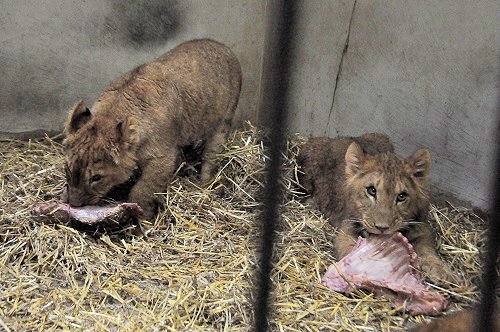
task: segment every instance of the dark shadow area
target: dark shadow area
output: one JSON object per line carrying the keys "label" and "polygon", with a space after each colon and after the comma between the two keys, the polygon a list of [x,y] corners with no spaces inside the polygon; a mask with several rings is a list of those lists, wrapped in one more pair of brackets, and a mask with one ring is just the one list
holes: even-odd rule
{"label": "dark shadow area", "polygon": [[148,45],[153,45],[160,44],[171,38],[181,29],[181,25],[183,13],[179,5],[177,0],[162,0],[158,1],[144,0],[131,1],[113,0],[109,0],[113,9],[113,14],[105,18],[105,33],[115,34],[121,42],[137,47]]}

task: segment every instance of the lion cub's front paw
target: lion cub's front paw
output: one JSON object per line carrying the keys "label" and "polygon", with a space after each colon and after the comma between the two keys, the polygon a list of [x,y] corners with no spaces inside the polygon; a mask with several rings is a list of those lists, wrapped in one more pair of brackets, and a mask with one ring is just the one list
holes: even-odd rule
{"label": "lion cub's front paw", "polygon": [[143,214],[140,218],[148,221],[152,221],[154,220],[156,215],[154,209],[150,208],[145,208],[147,209],[143,209]]}
{"label": "lion cub's front paw", "polygon": [[155,219],[156,215],[157,207],[155,203],[154,202],[144,201],[138,201],[130,200],[131,202],[135,202],[142,208],[143,212],[143,214],[138,218],[149,221],[153,221]]}
{"label": "lion cub's front paw", "polygon": [[421,260],[421,269],[424,273],[426,277],[433,282],[440,284],[455,283],[458,281],[458,277],[457,273],[453,272],[447,263],[436,257],[428,257]]}
{"label": "lion cub's front paw", "polygon": [[337,259],[339,260],[348,255],[353,249],[356,243],[356,239],[352,237],[342,233],[341,233],[336,236],[334,243],[335,245],[335,254]]}

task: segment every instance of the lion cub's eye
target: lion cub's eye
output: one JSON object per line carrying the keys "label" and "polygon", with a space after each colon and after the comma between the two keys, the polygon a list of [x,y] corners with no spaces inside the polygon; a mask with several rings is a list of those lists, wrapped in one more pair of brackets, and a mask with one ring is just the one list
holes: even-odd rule
{"label": "lion cub's eye", "polygon": [[367,193],[371,196],[375,197],[377,192],[375,187],[374,186],[370,186],[366,188]]}
{"label": "lion cub's eye", "polygon": [[396,200],[397,202],[401,202],[405,201],[408,195],[406,192],[402,192],[398,194]]}
{"label": "lion cub's eye", "polygon": [[90,181],[91,183],[100,181],[102,178],[102,176],[100,175],[93,175],[90,179]]}

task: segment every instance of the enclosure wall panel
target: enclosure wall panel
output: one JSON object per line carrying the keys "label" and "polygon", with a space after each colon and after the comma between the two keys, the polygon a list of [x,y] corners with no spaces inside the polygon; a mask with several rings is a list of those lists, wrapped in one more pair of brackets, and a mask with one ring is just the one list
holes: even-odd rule
{"label": "enclosure wall panel", "polygon": [[444,192],[487,209],[489,196],[489,181],[493,177],[494,131],[499,120],[498,99],[499,48],[497,14],[500,6],[495,0],[473,1],[464,0],[390,1],[333,1],[327,3],[319,0],[303,1],[299,38],[298,65],[294,72],[294,94],[291,103],[290,125],[292,130],[315,136],[358,135],[365,132],[377,131],[391,135],[398,153],[407,156],[420,147],[428,148],[433,156],[432,182],[435,190]]}
{"label": "enclosure wall panel", "polygon": [[58,132],[67,116],[67,109],[81,97],[90,105],[110,81],[140,64],[152,60],[183,41],[190,39],[207,37],[223,42],[233,50],[241,62],[244,79],[239,108],[235,117],[236,125],[247,119],[255,120],[258,100],[262,58],[265,2],[261,1],[177,0],[89,0],[85,1],[39,0],[0,1],[0,136],[11,136],[24,133]]}

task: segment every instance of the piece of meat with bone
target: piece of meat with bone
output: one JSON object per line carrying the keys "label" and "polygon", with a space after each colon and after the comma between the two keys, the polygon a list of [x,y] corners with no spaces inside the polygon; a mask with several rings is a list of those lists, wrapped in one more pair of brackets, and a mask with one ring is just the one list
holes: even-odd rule
{"label": "piece of meat with bone", "polygon": [[337,263],[330,266],[323,277],[323,284],[333,290],[345,293],[349,293],[358,288],[370,290],[377,294],[389,297],[397,307],[402,306],[409,313],[413,315],[424,314],[435,314],[447,308],[447,302],[444,296],[424,285],[420,276],[415,268],[418,264],[416,254],[408,240],[399,232],[392,235],[372,235],[367,238],[359,237],[355,246],[351,252]]}
{"label": "piece of meat with bone", "polygon": [[107,222],[112,222],[116,223],[120,221],[140,216],[143,212],[141,207],[135,203],[121,203],[116,205],[104,206],[94,206],[72,207],[69,204],[60,202],[54,202],[52,203],[42,203],[37,205],[33,210],[34,215],[43,219],[53,219],[65,222],[65,221],[76,220],[85,224],[92,225]]}

